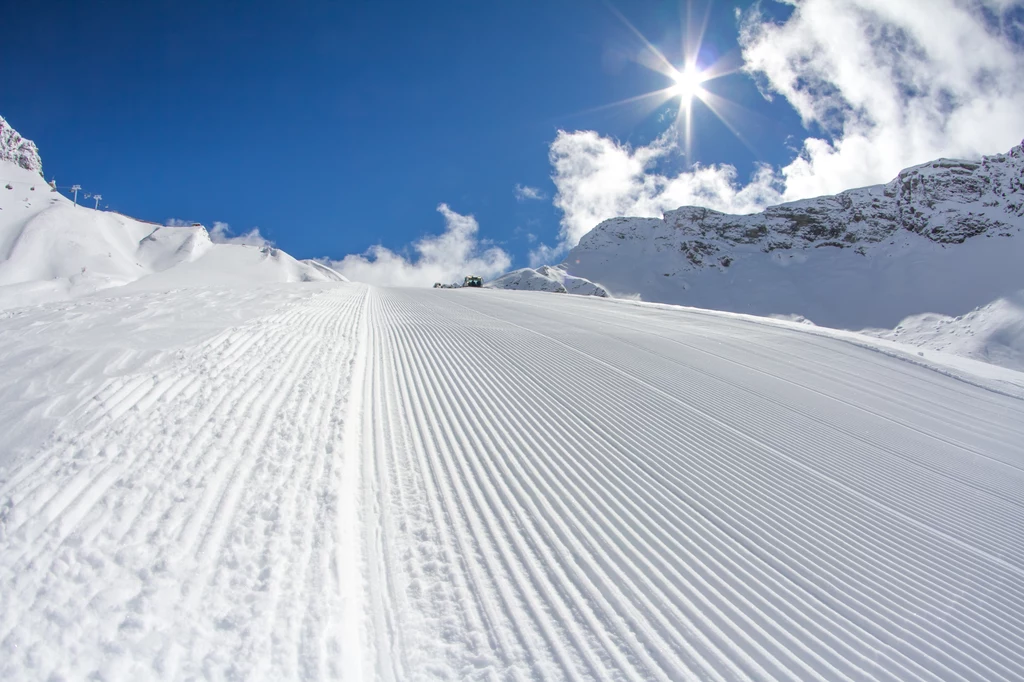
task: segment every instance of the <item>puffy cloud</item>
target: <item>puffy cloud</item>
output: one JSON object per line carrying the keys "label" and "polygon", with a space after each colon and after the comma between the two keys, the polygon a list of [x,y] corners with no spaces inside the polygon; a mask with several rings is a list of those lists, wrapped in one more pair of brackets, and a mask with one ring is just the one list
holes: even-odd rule
{"label": "puffy cloud", "polygon": [[543,243],[529,252],[529,257],[530,267],[536,268],[542,265],[551,263],[564,254],[566,250],[562,244],[552,247]]}
{"label": "puffy cloud", "polygon": [[515,194],[517,201],[522,202],[529,200],[542,200],[546,198],[542,191],[538,188],[516,184],[515,187]]}
{"label": "puffy cloud", "polygon": [[1021,141],[1024,89],[1020,88],[1020,74],[1024,73],[1024,51],[1018,41],[1022,27],[1019,13],[1015,21],[1009,10],[1024,8],[1024,1],[1001,0],[801,0],[785,24],[768,23],[756,10],[742,20],[740,39],[747,71],[762,79],[767,91],[786,97],[807,125],[818,124],[832,135],[830,140],[811,137],[805,140],[800,157],[783,169],[786,199],[833,193],[852,187],[886,181],[904,167],[943,156],[974,156],[1006,150]]}
{"label": "puffy cloud", "polygon": [[678,173],[660,173],[657,166],[679,150],[672,130],[645,146],[631,147],[591,131],[559,132],[549,151],[557,193],[553,202],[563,213],[560,246],[550,250],[555,253],[575,245],[580,237],[604,219],[621,215],[660,216],[664,210],[692,204],[730,212],[749,213],[774,203],[838,192],[849,188],[888,181],[902,168],[943,156],[972,156],[1003,151],[1021,141],[1024,88],[1019,88],[1019,76],[1024,70],[1020,0],[783,0],[796,7],[784,23],[769,22],[756,9],[740,17],[740,42],[746,71],[757,80],[765,96],[781,95],[795,108],[807,126],[819,126],[829,137],[805,137],[797,157],[783,168],[760,167],[741,184],[737,169],[727,165],[700,166]]}
{"label": "puffy cloud", "polygon": [[474,274],[488,279],[503,273],[511,266],[509,254],[497,247],[486,247],[478,239],[479,226],[474,216],[458,214],[442,203],[437,209],[445,218],[446,228],[442,234],[427,236],[413,243],[414,258],[407,258],[380,245],[374,246],[363,255],[350,255],[339,261],[331,261],[329,265],[353,281],[390,286],[429,286],[436,282],[460,281],[466,274]]}
{"label": "puffy cloud", "polygon": [[[247,232],[240,235],[233,234],[228,223],[215,221],[212,228],[208,231],[211,239],[214,243],[229,244],[235,244],[261,247],[268,246],[273,246],[273,242],[260,235],[259,228],[254,228]],[[172,227],[188,227],[199,225],[196,221],[173,218],[165,220],[165,225]]]}
{"label": "puffy cloud", "polygon": [[262,247],[267,246],[272,246],[273,242],[263,237],[260,233],[258,228],[253,228],[249,232],[238,235],[233,235],[228,224],[223,222],[215,221],[212,228],[209,232],[211,239],[215,243],[245,245]]}
{"label": "puffy cloud", "polygon": [[561,238],[564,246],[573,247],[583,235],[604,219],[624,215],[646,217],[660,216],[664,211],[688,204],[697,204],[718,210],[738,212],[752,212],[780,198],[775,175],[766,167],[760,168],[751,182],[743,186],[737,184],[737,170],[729,165],[697,167],[690,171],[672,175],[661,174],[654,170],[656,164],[678,148],[676,129],[672,128],[649,145],[634,148],[604,137],[593,131],[559,132],[549,151],[557,193],[554,200],[555,206],[563,211]]}

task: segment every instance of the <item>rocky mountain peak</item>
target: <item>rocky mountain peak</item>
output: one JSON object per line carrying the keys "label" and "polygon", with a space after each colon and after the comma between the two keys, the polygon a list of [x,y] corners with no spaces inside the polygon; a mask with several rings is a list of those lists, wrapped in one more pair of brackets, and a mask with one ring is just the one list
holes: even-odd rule
{"label": "rocky mountain peak", "polygon": [[4,118],[0,115],[0,160],[10,161],[22,168],[42,174],[42,164],[37,147],[35,143],[22,137]]}

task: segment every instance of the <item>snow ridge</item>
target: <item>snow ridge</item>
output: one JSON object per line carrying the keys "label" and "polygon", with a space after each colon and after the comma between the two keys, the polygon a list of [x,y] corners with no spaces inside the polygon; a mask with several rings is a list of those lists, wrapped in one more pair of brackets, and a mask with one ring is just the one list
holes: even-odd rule
{"label": "snow ridge", "polygon": [[214,244],[204,226],[168,227],[131,218],[119,213],[77,206],[47,185],[36,173],[0,160],[0,309],[77,297],[113,287],[156,288],[216,286],[226,284],[255,284],[279,281],[294,282],[345,281],[342,276],[323,264],[297,260],[278,248],[232,244]]}
{"label": "snow ridge", "polygon": [[566,264],[584,252],[610,250],[621,241],[640,240],[651,242],[655,251],[678,250],[685,259],[683,270],[707,267],[728,268],[736,256],[730,251],[741,246],[756,246],[761,252],[829,247],[854,249],[864,256],[872,246],[892,239],[898,231],[907,231],[941,244],[960,244],[970,238],[989,233],[1010,236],[1024,223],[1024,147],[1018,145],[1006,154],[983,157],[980,161],[942,159],[904,170],[890,183],[767,208],[764,212],[752,215],[731,215],[699,207],[685,207],[665,213],[663,219],[614,218],[603,222],[582,238],[578,246],[567,257]]}
{"label": "snow ridge", "polygon": [[524,268],[507,273],[490,282],[486,286],[492,288],[512,290],[542,291],[556,293],[566,293],[604,297],[608,297],[608,292],[600,285],[581,277],[575,277],[567,273],[564,267],[544,265],[536,269]]}
{"label": "snow ridge", "polygon": [[42,163],[35,144],[24,138],[0,116],[0,309],[30,305],[87,295],[106,288],[132,286],[135,290],[287,282],[347,281],[343,276],[321,263],[299,261],[277,248],[231,244],[214,244],[204,226],[168,227],[119,214],[76,205],[42,180]]}

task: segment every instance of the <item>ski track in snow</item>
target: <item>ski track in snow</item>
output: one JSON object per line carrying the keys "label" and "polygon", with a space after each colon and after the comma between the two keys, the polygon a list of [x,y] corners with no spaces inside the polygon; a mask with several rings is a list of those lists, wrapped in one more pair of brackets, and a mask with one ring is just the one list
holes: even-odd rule
{"label": "ski track in snow", "polygon": [[0,579],[5,607],[0,614],[0,679],[46,678],[51,670],[77,680],[95,672],[105,679],[176,678],[284,679],[338,677],[344,660],[358,660],[358,639],[344,620],[360,609],[344,602],[361,598],[358,585],[343,584],[360,545],[355,524],[339,525],[343,511],[340,444],[348,393],[348,375],[356,359],[356,330],[362,323],[363,291],[348,287],[219,334],[189,354],[179,367],[115,379],[62,423],[46,447],[0,481]]}
{"label": "ski track in snow", "polygon": [[0,679],[49,677],[265,679],[1020,680],[1024,671],[1024,402],[832,338],[726,317],[614,305],[570,296],[491,291],[397,290],[343,284],[279,307],[183,351],[177,363],[112,378],[61,420],[46,443],[0,475]]}

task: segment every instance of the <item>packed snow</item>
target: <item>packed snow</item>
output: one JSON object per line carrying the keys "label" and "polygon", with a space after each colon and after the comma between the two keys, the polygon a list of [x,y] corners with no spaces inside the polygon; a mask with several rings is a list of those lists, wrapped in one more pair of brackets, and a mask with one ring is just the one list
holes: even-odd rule
{"label": "packed snow", "polygon": [[[598,298],[483,289],[398,290],[347,283],[310,283],[135,290],[130,287],[0,313],[1,422],[6,436],[0,472],[0,679],[749,679],[1016,680],[1024,676],[1024,402],[1010,392],[959,379],[800,324]],[[1024,374],[992,367],[1006,386],[1024,387]]]}

